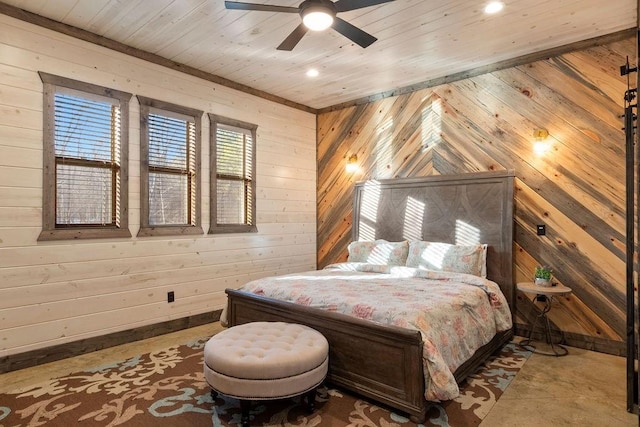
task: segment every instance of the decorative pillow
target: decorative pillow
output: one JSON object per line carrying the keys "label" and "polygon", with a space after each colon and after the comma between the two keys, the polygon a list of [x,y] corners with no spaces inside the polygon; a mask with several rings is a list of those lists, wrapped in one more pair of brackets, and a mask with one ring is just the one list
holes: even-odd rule
{"label": "decorative pillow", "polygon": [[409,244],[407,241],[399,242],[389,242],[385,240],[377,240],[375,241],[359,241],[351,242],[348,247],[348,262],[360,262],[379,265],[404,266],[406,262],[409,248]]}
{"label": "decorative pillow", "polygon": [[406,266],[425,269],[470,274],[477,276],[486,277],[486,245],[478,245],[464,246],[438,242],[416,241],[411,241],[409,247],[409,252],[407,259]]}

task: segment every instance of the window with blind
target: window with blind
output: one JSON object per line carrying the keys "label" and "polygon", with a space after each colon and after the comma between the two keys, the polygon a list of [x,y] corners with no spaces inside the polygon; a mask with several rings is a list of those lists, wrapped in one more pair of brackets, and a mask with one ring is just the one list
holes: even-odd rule
{"label": "window with blind", "polygon": [[38,240],[114,237],[129,237],[127,212],[128,103],[132,94],[40,72],[44,87],[44,113],[43,158],[44,162],[43,199],[43,230]]}
{"label": "window with blind", "polygon": [[210,119],[211,161],[211,207],[210,211],[211,219],[209,233],[226,233],[253,232],[257,231],[255,220],[256,214],[256,181],[255,177],[256,125],[209,114]]}
{"label": "window with blind", "polygon": [[139,235],[202,234],[200,221],[199,205],[200,195],[200,140],[202,111],[138,96],[141,110],[141,226]]}

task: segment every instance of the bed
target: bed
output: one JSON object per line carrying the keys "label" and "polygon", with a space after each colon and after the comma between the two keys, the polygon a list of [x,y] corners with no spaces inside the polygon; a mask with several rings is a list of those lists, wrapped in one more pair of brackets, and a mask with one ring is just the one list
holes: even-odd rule
{"label": "bed", "polygon": [[[513,211],[513,172],[485,172],[471,174],[359,182],[354,187],[352,237],[353,242],[385,240],[389,242],[414,241],[451,243],[486,243],[486,278],[497,284],[509,308],[513,308],[514,290],[512,271]],[[230,326],[255,321],[284,321],[305,324],[321,332],[330,343],[330,363],[328,379],[331,383],[373,399],[407,413],[414,422],[423,422],[428,404],[429,380],[423,360],[424,348],[428,341],[419,330],[359,318],[332,310],[328,311],[251,292],[247,290],[227,290],[228,300],[226,319]],[[471,373],[490,355],[505,344],[514,335],[510,327],[498,332],[455,369],[453,376],[458,383]],[[330,269],[309,273],[313,275],[332,275],[335,269],[343,269],[345,275],[366,275],[387,274],[386,279],[407,273],[406,267],[351,263],[346,267],[339,264]],[[412,269],[408,275],[414,280],[423,279]],[[440,273],[426,272],[432,276]]]}

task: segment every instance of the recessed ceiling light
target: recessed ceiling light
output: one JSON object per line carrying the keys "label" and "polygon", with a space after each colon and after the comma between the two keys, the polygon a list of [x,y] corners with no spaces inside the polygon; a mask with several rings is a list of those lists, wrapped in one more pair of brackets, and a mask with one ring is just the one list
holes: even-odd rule
{"label": "recessed ceiling light", "polygon": [[485,13],[490,14],[494,14],[501,11],[504,7],[504,3],[499,1],[492,1],[485,6],[484,11]]}
{"label": "recessed ceiling light", "polygon": [[310,77],[316,77],[320,74],[319,73],[317,69],[309,69],[306,73],[307,76]]}

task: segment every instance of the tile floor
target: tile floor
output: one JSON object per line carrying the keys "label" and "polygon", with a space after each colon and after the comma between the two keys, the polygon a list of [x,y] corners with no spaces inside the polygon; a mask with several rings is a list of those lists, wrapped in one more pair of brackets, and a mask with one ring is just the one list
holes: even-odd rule
{"label": "tile floor", "polygon": [[[533,354],[479,427],[500,427],[515,426],[520,427],[587,426],[639,426],[638,417],[626,411],[626,379],[625,370],[626,362],[624,358],[569,347],[569,355],[564,357],[553,357]],[[122,359],[180,342],[184,342],[197,337],[212,335],[222,329],[218,322],[136,342],[44,365],[0,375],[0,392],[11,390],[39,381],[46,377],[56,377],[87,368]]]}

